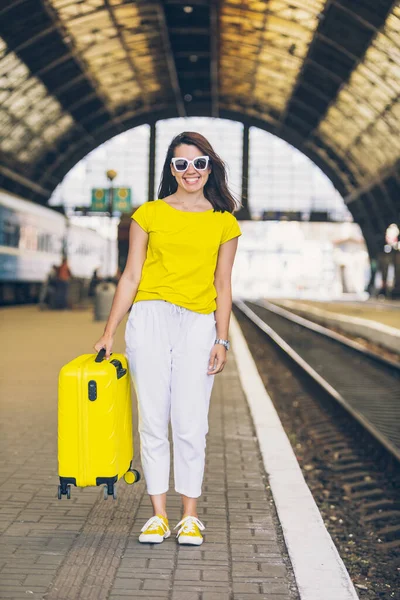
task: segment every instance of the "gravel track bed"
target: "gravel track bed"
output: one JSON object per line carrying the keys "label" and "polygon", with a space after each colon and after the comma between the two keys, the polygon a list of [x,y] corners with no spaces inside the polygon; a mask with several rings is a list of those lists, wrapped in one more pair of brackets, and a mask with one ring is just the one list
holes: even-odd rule
{"label": "gravel track bed", "polygon": [[395,462],[376,452],[374,444],[369,445],[357,424],[353,429],[346,414],[339,412],[299,376],[294,375],[290,363],[265,335],[234,306],[233,311],[244,333],[262,379],[270,395],[294,450],[305,478],[324,519],[326,526],[342,557],[361,599],[400,599],[400,520],[400,468]]}

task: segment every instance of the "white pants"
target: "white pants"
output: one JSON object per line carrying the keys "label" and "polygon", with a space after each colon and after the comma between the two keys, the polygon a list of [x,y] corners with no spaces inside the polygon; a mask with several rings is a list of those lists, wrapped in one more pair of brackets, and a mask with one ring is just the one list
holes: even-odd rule
{"label": "white pants", "polygon": [[216,335],[216,323],[214,313],[201,314],[162,300],[147,300],[134,303],[127,323],[125,337],[128,359],[138,402],[139,428],[142,465],[149,495],[166,493],[169,487],[170,451],[168,436],[168,426],[171,419],[173,437],[175,490],[181,494],[195,498],[200,497],[204,471],[206,436],[208,429],[208,410],[215,375],[207,375],[210,354]]}

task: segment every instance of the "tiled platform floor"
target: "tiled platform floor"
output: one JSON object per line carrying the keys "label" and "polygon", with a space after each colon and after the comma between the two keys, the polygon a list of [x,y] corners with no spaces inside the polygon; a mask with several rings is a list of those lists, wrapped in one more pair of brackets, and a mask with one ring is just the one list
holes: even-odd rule
{"label": "tiled platform floor", "polygon": [[[40,312],[34,306],[0,310],[2,364],[0,386],[0,599],[20,600],[28,598],[39,599],[91,600],[139,598],[174,600],[285,600],[297,598],[290,565],[287,559],[247,405],[237,374],[233,352],[221,376],[216,376],[211,403],[206,472],[198,514],[206,526],[206,540],[200,548],[178,547],[174,535],[160,545],[140,545],[137,539],[141,526],[152,515],[143,480],[134,486],[118,483],[118,500],[103,500],[102,489],[72,489],[72,499],[57,501],[57,378],[60,367],[77,355],[91,351],[103,328],[102,324],[94,323],[89,311],[59,312]],[[168,502],[170,525],[174,526],[180,518],[180,497],[174,492],[172,479]],[[120,326],[114,350],[123,351],[123,326]],[[135,466],[140,469],[137,434],[135,440]]]}

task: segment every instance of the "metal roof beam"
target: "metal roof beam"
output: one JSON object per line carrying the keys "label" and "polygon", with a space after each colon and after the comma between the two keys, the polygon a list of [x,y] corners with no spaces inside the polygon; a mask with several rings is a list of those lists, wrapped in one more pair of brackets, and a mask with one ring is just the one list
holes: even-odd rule
{"label": "metal roof beam", "polygon": [[[81,77],[88,94],[97,91],[90,74],[86,70],[79,57],[72,47],[68,46],[62,35],[62,25],[58,20],[56,15],[48,4],[31,0],[25,0],[24,3],[15,2],[9,7],[4,18],[0,20],[0,34],[7,44],[8,48],[16,53],[33,75],[38,77],[48,90],[49,94],[56,98],[64,110],[74,118],[70,110],[70,103],[65,100],[62,95],[57,96],[60,75],[57,68],[49,70],[49,62],[55,65],[68,63],[68,72],[73,79]],[[115,126],[115,134],[120,132],[119,126],[112,113],[108,111],[111,120]],[[35,21],[36,27],[33,36],[29,24],[31,19]],[[97,92],[97,102],[106,108],[106,104]],[[22,22],[21,12],[22,8],[26,8],[25,20]],[[46,44],[51,48],[51,52],[45,52]],[[33,43],[27,44],[27,40],[33,38]],[[62,59],[67,56],[67,60]]]}
{"label": "metal roof beam", "polygon": [[[114,136],[112,129],[112,123],[106,120],[105,124],[97,128],[96,133],[96,141],[91,144],[87,142],[87,140],[77,136],[75,142],[68,143],[65,147],[65,151],[58,152],[52,160],[43,159],[42,163],[38,166],[38,170],[41,174],[39,182],[42,186],[51,181],[51,188],[54,189],[68,171],[78,162],[91,151]],[[160,104],[136,110],[127,111],[120,116],[123,131],[143,124],[150,123],[165,118],[177,117],[176,108],[171,109],[171,105]]]}
{"label": "metal roof beam", "polygon": [[196,114],[196,103],[201,102],[203,108],[205,101],[209,99],[208,115],[212,114],[212,89],[214,93],[214,115],[218,106],[215,102],[218,92],[218,80],[217,73],[218,65],[213,60],[217,61],[217,40],[212,40],[212,23],[211,10],[214,3],[214,27],[218,26],[217,20],[218,0],[196,3],[187,2],[183,3],[178,0],[168,2],[164,0],[163,4],[166,24],[170,41],[170,48],[177,70],[177,76],[185,105],[185,110],[188,116]]}
{"label": "metal roof beam", "polygon": [[117,32],[121,45],[125,53],[126,60],[133,74],[134,78],[138,83],[143,95],[143,97],[146,103],[148,102],[148,95],[145,82],[142,77],[138,68],[135,63],[133,59],[130,51],[125,39],[124,33],[117,20],[115,14],[113,4],[110,0],[104,0],[104,6],[108,9],[110,17],[114,27]]}
{"label": "metal roof beam", "polygon": [[[383,26],[393,6],[393,0],[380,0],[380,12],[376,14],[375,22],[373,28],[365,19],[360,20],[354,12],[348,9],[339,1],[328,0],[303,67],[285,113],[283,121],[287,125],[296,112],[295,99],[300,94],[306,103],[313,104],[313,95],[302,88],[302,83],[315,80],[315,71],[314,62],[324,67],[324,62],[331,62],[337,70],[338,80],[337,84],[330,86],[328,99],[325,106],[320,105],[318,118],[309,123],[308,130],[303,133],[307,137],[316,129],[328,110],[330,105],[334,102],[343,84],[347,83],[354,69],[363,58],[375,35],[377,29]],[[358,0],[358,12],[368,12],[369,0]],[[340,65],[341,72],[338,71]]]}
{"label": "metal roof beam", "polygon": [[377,176],[370,180],[365,185],[361,186],[345,197],[346,204],[350,204],[358,199],[362,195],[370,191],[370,190],[381,182],[389,178],[390,177],[394,177],[398,178],[400,173],[400,161],[398,161],[389,168],[383,171]]}
{"label": "metal roof beam", "polygon": [[159,0],[156,4],[157,11],[165,52],[169,74],[172,89],[174,93],[177,111],[179,117],[183,117],[187,116],[177,72],[176,65],[171,45],[169,32],[166,18],[165,9],[162,0]]}
{"label": "metal roof beam", "polygon": [[218,75],[219,59],[219,41],[220,37],[219,32],[220,4],[219,0],[211,1],[210,12],[210,64],[211,86],[211,113],[212,117],[217,118],[219,115],[219,79]]}
{"label": "metal roof beam", "polygon": [[44,187],[36,183],[30,179],[8,167],[0,164],[0,173],[4,176],[18,183],[31,190],[37,194],[46,198],[46,199],[50,197],[52,190]]}
{"label": "metal roof beam", "polygon": [[184,6],[188,5],[193,6],[208,6],[209,2],[209,0],[164,0],[165,5],[180,5]]}

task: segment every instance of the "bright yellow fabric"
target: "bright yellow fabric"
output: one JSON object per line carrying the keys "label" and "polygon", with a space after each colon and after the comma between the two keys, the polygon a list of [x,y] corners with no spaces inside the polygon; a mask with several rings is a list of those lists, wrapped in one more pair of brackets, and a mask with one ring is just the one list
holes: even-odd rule
{"label": "bright yellow fabric", "polygon": [[146,202],[135,211],[132,217],[149,236],[147,254],[143,267],[141,280],[134,301],[162,299],[200,313],[208,314],[216,310],[216,290],[214,284],[214,277],[220,245],[242,234],[236,219],[230,212],[216,212],[212,209],[204,212],[185,212],[174,208],[161,199],[150,202]]}

